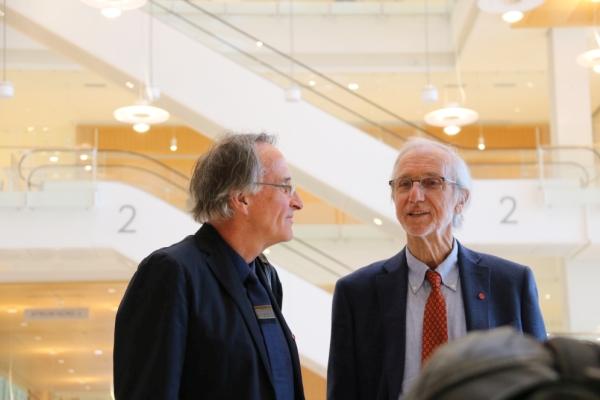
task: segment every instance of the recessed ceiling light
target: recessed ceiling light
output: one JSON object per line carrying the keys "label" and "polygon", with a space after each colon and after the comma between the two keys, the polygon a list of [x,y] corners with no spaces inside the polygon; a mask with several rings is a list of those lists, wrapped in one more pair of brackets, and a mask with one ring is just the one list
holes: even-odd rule
{"label": "recessed ceiling light", "polygon": [[384,223],[383,222],[380,218],[375,217],[374,219],[373,217],[373,223],[378,226],[380,226]]}
{"label": "recessed ceiling light", "polygon": [[55,350],[54,349],[50,349],[48,352],[49,355],[53,356],[57,354]]}
{"label": "recessed ceiling light", "polygon": [[317,83],[313,80],[309,80],[308,82],[309,86],[314,87],[316,84]]}
{"label": "recessed ceiling light", "polygon": [[549,300],[551,299],[551,295],[547,293],[548,294],[545,294],[544,298],[546,299],[544,300]]}
{"label": "recessed ceiling light", "polygon": [[89,159],[89,155],[84,153],[85,154],[80,154],[79,158],[80,158],[81,161],[87,161]]}
{"label": "recessed ceiling light", "polygon": [[532,88],[534,87],[534,83],[530,81],[529,80],[526,84],[526,85],[528,88]]}
{"label": "recessed ceiling light", "polygon": [[108,288],[107,291],[109,294],[114,294],[116,291],[116,289],[112,288]]}
{"label": "recessed ceiling light", "polygon": [[270,249],[266,249],[262,252],[266,255],[269,255],[271,253]]}
{"label": "recessed ceiling light", "polygon": [[256,43],[256,47],[260,48],[261,47],[262,47],[264,43],[261,41],[257,41]]}
{"label": "recessed ceiling light", "polygon": [[27,129],[28,132],[33,132],[35,129],[35,127],[33,126],[28,126]]}
{"label": "recessed ceiling light", "polygon": [[359,89],[359,85],[357,83],[353,82],[352,82],[347,85],[348,89],[349,89],[353,91],[357,91]]}
{"label": "recessed ceiling light", "polygon": [[592,68],[595,73],[599,73],[600,75],[600,64],[596,64],[598,65],[594,65]]}
{"label": "recessed ceiling light", "polygon": [[97,350],[94,350],[94,355],[99,356],[103,354],[103,351],[99,349],[95,349]]}
{"label": "recessed ceiling light", "polygon": [[64,359],[59,359],[56,361],[60,364],[64,364],[65,363]]}
{"label": "recessed ceiling light", "polygon": [[88,165],[90,164],[84,166],[84,170],[88,172],[92,171],[93,168],[92,165]]}
{"label": "recessed ceiling light", "polygon": [[73,374],[75,373],[75,370],[72,368],[71,368],[67,370],[68,373]]}
{"label": "recessed ceiling light", "polygon": [[128,80],[125,84],[126,87],[130,89],[133,89],[135,87],[134,83],[133,83],[129,81]]}
{"label": "recessed ceiling light", "polygon": [[521,111],[522,110],[518,107],[515,107],[514,110],[515,113],[520,113]]}
{"label": "recessed ceiling light", "polygon": [[17,309],[15,308],[9,308],[8,310],[7,308],[7,313],[11,314],[15,314],[17,313]]}
{"label": "recessed ceiling light", "polygon": [[55,163],[59,161],[59,157],[57,155],[53,155],[49,157],[49,161]]}

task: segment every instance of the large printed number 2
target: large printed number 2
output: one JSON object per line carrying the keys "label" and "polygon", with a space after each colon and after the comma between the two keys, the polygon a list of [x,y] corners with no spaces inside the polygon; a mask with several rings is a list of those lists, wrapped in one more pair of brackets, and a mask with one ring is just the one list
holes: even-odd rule
{"label": "large printed number 2", "polygon": [[511,219],[511,218],[514,213],[516,209],[516,200],[514,197],[510,196],[505,196],[500,199],[500,203],[503,204],[506,202],[510,203],[509,204],[509,209],[507,213],[502,219],[500,222],[504,224],[516,224],[519,222],[515,219]]}
{"label": "large printed number 2", "polygon": [[130,227],[130,226],[135,218],[136,214],[136,210],[134,206],[130,205],[124,205],[120,207],[119,213],[129,210],[130,213],[129,218],[125,223],[118,231],[118,233],[136,233],[136,230]]}

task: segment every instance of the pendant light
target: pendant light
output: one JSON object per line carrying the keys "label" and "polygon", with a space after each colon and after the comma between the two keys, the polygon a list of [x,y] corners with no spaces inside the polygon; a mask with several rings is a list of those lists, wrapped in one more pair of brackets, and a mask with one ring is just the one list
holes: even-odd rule
{"label": "pendant light", "polygon": [[136,9],[142,7],[146,4],[147,0],[80,0],[85,4],[92,7],[100,9],[101,14],[107,18],[111,19],[119,17],[123,11]]}
{"label": "pendant light", "polygon": [[156,106],[150,104],[160,97],[160,91],[157,87],[153,86],[153,47],[152,43],[153,35],[153,31],[152,27],[153,23],[152,6],[148,14],[148,58],[146,80],[145,85],[140,91],[138,100],[132,105],[121,107],[115,110],[113,113],[114,118],[120,122],[131,124],[134,130],[139,133],[147,133],[150,129],[151,125],[162,123],[167,121],[170,116],[169,112]]}
{"label": "pendant light", "polygon": [[478,0],[478,6],[482,11],[490,13],[501,14],[504,21],[510,24],[515,23],[523,19],[524,13],[533,9],[543,4],[544,0]]}

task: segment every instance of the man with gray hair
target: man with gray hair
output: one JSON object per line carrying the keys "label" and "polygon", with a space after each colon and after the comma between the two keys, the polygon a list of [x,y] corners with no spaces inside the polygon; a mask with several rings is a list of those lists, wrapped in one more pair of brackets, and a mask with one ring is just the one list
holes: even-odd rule
{"label": "man with gray hair", "polygon": [[420,138],[413,138],[406,143],[397,157],[389,183],[398,221],[406,232],[406,247],[392,258],[371,264],[339,280],[334,291],[331,341],[328,372],[328,400],[376,399],[395,400],[407,390],[418,375],[422,365],[437,347],[448,341],[466,335],[467,331],[487,329],[503,325],[510,325],[543,341],[546,333],[538,302],[536,285],[530,268],[500,258],[466,249],[453,237],[453,229],[462,223],[462,213],[470,199],[471,181],[467,165],[453,149],[440,143]]}
{"label": "man with gray hair", "polygon": [[128,287],[116,316],[114,354],[114,387],[116,400],[159,399],[201,399],[298,400],[304,398],[298,353],[294,338],[281,313],[281,286],[276,272],[261,254],[268,246],[292,239],[293,214],[304,206],[291,180],[290,172],[284,157],[274,146],[274,137],[264,134],[252,135],[230,135],[217,142],[212,149],[198,160],[190,184],[194,219],[204,224],[197,233],[169,247],[157,250],[143,260]]}

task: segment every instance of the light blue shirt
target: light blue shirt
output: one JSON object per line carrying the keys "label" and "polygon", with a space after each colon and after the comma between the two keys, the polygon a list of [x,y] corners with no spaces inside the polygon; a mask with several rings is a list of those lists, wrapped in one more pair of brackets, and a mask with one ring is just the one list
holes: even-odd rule
{"label": "light blue shirt", "polygon": [[[411,254],[407,246],[406,253],[408,269],[408,283],[406,315],[406,342],[403,385],[403,394],[408,391],[419,374],[421,367],[422,334],[424,309],[431,290],[429,282],[424,278],[429,267]],[[448,337],[449,341],[466,335],[466,320],[459,276],[458,262],[458,247],[455,239],[449,256],[435,269],[442,277],[442,292],[445,299],[447,311]]]}

